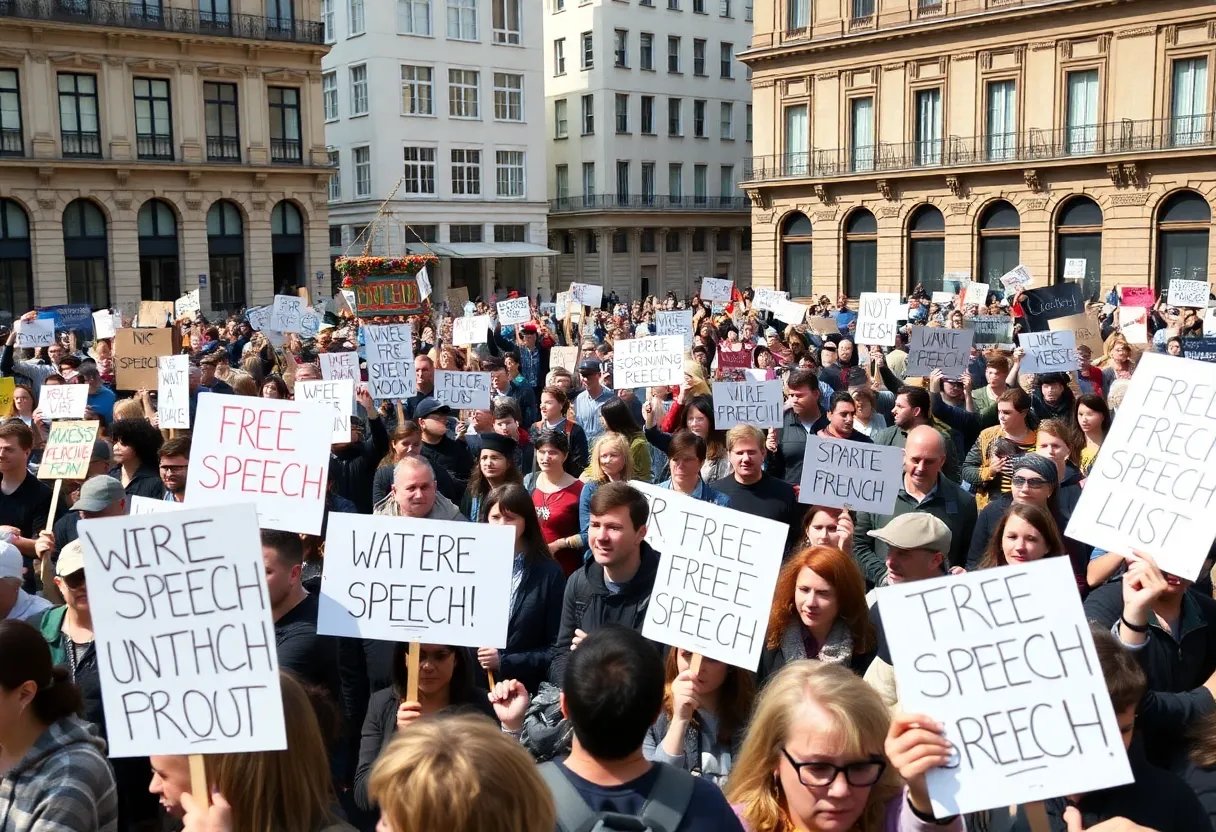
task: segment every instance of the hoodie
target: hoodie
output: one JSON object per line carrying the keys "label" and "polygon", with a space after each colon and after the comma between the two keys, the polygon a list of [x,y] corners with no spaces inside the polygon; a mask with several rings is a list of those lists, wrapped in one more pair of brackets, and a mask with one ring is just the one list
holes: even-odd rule
{"label": "hoodie", "polygon": [[105,742],[96,735],[94,727],[74,716],[66,716],[50,725],[20,761],[0,778],[0,830],[19,832],[95,832],[117,832],[117,793],[113,773],[105,757]]}

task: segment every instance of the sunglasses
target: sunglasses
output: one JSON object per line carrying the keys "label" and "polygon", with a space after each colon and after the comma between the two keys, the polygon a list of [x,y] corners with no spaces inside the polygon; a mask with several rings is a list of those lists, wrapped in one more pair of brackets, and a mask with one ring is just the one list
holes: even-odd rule
{"label": "sunglasses", "polygon": [[76,590],[81,588],[86,584],[85,571],[81,569],[64,576],[60,576],[64,583],[69,589]]}
{"label": "sunglasses", "polygon": [[1046,487],[1049,483],[1045,479],[1039,478],[1029,478],[1016,476],[1011,479],[1013,487],[1025,487],[1035,489]]}

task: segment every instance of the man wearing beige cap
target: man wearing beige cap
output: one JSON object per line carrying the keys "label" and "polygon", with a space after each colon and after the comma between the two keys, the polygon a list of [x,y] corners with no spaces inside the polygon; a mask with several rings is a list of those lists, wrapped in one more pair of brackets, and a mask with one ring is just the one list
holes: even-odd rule
{"label": "man wearing beige cap", "polygon": [[51,606],[50,602],[41,597],[25,592],[22,587],[24,579],[24,559],[15,546],[6,542],[0,542],[0,619],[26,620]]}

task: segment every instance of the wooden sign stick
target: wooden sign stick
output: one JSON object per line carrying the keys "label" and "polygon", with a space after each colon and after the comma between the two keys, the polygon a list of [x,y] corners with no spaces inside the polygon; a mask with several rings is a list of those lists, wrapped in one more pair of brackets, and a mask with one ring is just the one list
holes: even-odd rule
{"label": "wooden sign stick", "polygon": [[189,758],[189,763],[191,779],[191,790],[193,798],[200,809],[205,810],[209,808],[210,804],[209,794],[210,790],[207,781],[204,759],[201,754],[191,754]]}
{"label": "wooden sign stick", "polygon": [[496,683],[495,678],[493,671],[487,671],[487,675],[489,684],[491,690],[493,689]]}
{"label": "wooden sign stick", "polygon": [[701,654],[697,653],[693,653],[690,663],[690,669],[693,673],[695,675],[699,674],[703,658]]}
{"label": "wooden sign stick", "polygon": [[420,671],[420,642],[410,640],[407,661],[407,682],[406,701],[418,701],[418,679]]}
{"label": "wooden sign stick", "polygon": [[398,427],[400,427],[405,421],[403,406],[401,400],[396,400],[394,403],[395,413]]}
{"label": "wooden sign stick", "polygon": [[[44,597],[53,604],[63,604],[64,600],[58,588],[54,582],[54,569],[51,557],[40,558],[38,565],[39,575],[42,584]],[[63,479],[56,479],[54,483],[52,497],[48,513],[45,531],[49,532],[53,531],[56,510],[60,497],[63,483]]]}
{"label": "wooden sign stick", "polygon": [[1024,804],[1025,813],[1032,832],[1050,832],[1050,825],[1046,813],[1045,804],[1041,801],[1035,801]]}

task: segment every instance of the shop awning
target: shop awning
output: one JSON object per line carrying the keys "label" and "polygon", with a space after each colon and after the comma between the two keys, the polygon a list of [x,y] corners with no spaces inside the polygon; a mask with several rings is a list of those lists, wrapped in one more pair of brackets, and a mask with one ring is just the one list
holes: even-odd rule
{"label": "shop awning", "polygon": [[483,259],[549,256],[558,255],[559,252],[538,244],[513,242],[514,243],[483,243],[431,243],[426,245],[418,243],[411,244],[407,247],[410,254],[424,254],[432,252],[438,256],[462,259]]}

